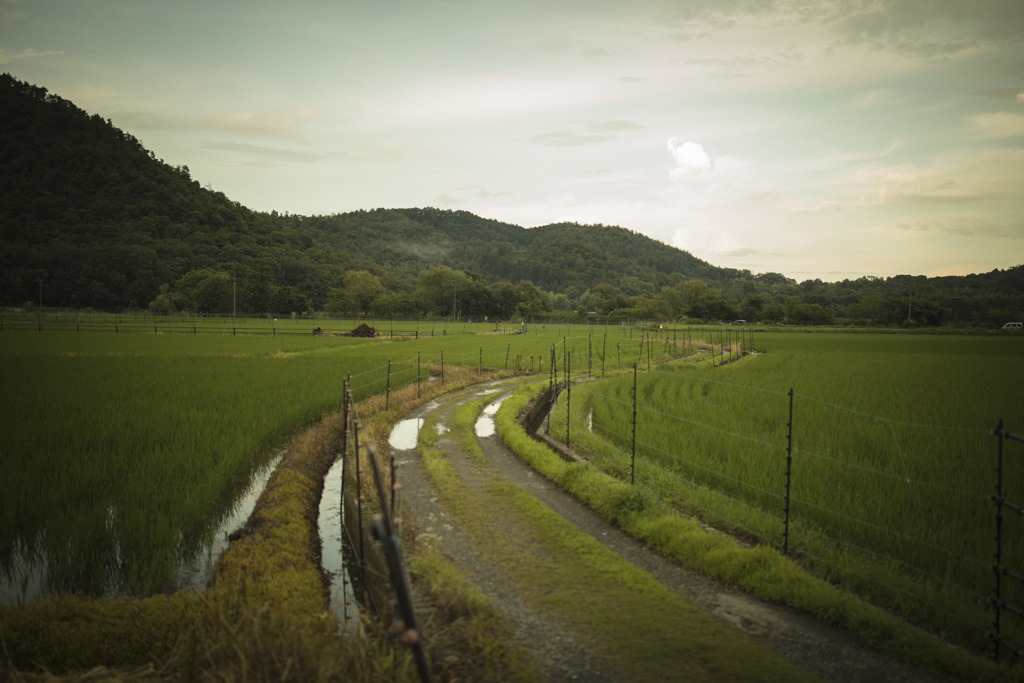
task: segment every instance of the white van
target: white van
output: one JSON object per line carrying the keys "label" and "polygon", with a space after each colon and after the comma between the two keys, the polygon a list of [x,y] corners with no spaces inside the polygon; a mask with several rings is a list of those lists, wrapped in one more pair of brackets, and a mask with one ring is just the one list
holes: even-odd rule
{"label": "white van", "polygon": [[1017,330],[1024,329],[1024,325],[1020,322],[1009,322],[1004,325],[1002,329],[1007,330]]}

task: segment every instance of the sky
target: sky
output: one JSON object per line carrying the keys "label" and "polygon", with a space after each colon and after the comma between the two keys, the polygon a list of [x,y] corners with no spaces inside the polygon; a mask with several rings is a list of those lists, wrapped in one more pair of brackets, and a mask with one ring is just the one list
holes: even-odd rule
{"label": "sky", "polygon": [[0,70],[56,94],[126,130],[167,163],[188,166],[194,179],[255,210],[320,216],[360,209],[426,207],[460,210],[526,227],[565,221],[621,226],[685,250],[715,265],[826,281],[906,274],[937,276],[985,272],[1024,263],[1024,3],[1019,0],[445,0],[287,0],[0,0]]}

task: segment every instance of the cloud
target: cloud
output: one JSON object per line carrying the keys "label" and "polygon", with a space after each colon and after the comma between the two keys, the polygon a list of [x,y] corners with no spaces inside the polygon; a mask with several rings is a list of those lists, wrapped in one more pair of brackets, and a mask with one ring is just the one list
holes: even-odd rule
{"label": "cloud", "polygon": [[0,10],[0,25],[9,26],[16,21],[25,18],[25,13],[19,9],[10,9],[4,8]]}
{"label": "cloud", "polygon": [[246,160],[243,165],[249,166],[272,167],[284,165],[316,163],[350,158],[346,153],[315,153],[306,151],[230,142],[208,143],[201,146],[206,149],[216,149],[231,152],[244,156]]}
{"label": "cloud", "polygon": [[876,0],[872,2],[847,2],[843,0],[734,0],[724,3],[719,0],[691,0],[685,3],[676,3],[661,17],[660,30],[671,40],[688,42],[747,27],[754,27],[768,33],[799,26],[808,27],[829,38],[835,47],[867,45],[872,49],[921,58],[939,58],[993,45],[1015,45],[1024,37],[1024,5],[1017,0],[989,0],[979,3],[968,3],[961,0]]}
{"label": "cloud", "polygon": [[564,147],[580,146],[603,143],[615,139],[619,133],[644,129],[643,125],[624,120],[595,121],[584,125],[585,132],[581,133],[569,130],[561,130],[536,134],[527,139],[533,143],[547,146]]}
{"label": "cloud", "polygon": [[[863,197],[857,201],[843,204],[847,206],[879,206],[889,204],[914,205],[953,205],[1007,198],[1007,191],[998,188],[1001,183],[1001,178],[978,174],[981,168],[951,169],[942,168],[922,169],[911,167],[894,167],[885,169],[861,170],[857,175],[857,183],[867,188],[870,199]],[[993,166],[988,169],[988,174],[995,173],[1016,175],[1016,170],[1007,166]],[[973,163],[981,165],[992,161],[977,157]]]}
{"label": "cloud", "polygon": [[915,218],[908,218],[892,222],[892,227],[906,231],[939,233],[970,238],[974,237],[1024,239],[1024,222],[1020,221],[1006,223],[983,216],[968,214],[940,214]]}
{"label": "cloud", "polygon": [[1012,102],[1017,101],[1021,101],[1016,88],[991,88],[989,89],[979,89],[961,92],[961,94],[966,96],[984,98],[989,98],[999,100]]}
{"label": "cloud", "polygon": [[63,51],[43,50],[42,51],[29,48],[15,54],[10,53],[0,48],[0,65],[6,64],[12,62],[41,57],[65,54]]}
{"label": "cloud", "polygon": [[686,141],[680,144],[677,137],[669,139],[666,146],[677,167],[670,170],[670,174],[673,180],[678,182],[689,176],[695,176],[705,171],[713,171],[714,163],[701,144],[690,141]]}
{"label": "cloud", "polygon": [[767,72],[790,66],[803,60],[803,55],[792,45],[771,54],[746,54],[723,58],[688,58],[681,61],[685,64],[704,67],[710,70],[712,76],[719,78],[747,78],[761,75]]}
{"label": "cloud", "polygon": [[986,139],[1024,136],[1024,115],[1005,112],[993,112],[995,113],[978,114],[967,118],[969,124],[977,136]]}
{"label": "cloud", "polygon": [[298,129],[301,125],[317,118],[309,108],[285,107],[256,114],[237,112],[231,112],[194,117],[176,118],[148,112],[122,112],[115,116],[119,124],[135,128],[173,130],[204,130],[230,133],[245,138],[274,138],[304,141],[305,137]]}
{"label": "cloud", "polygon": [[941,58],[988,45],[1012,44],[1024,37],[1024,6],[1016,0],[989,0],[980,6],[955,0],[931,0],[911,3],[904,0],[881,0],[874,3],[834,5],[832,9],[829,23],[842,42],[848,44],[864,44],[873,48],[921,58]]}
{"label": "cloud", "polygon": [[820,201],[815,204],[807,206],[780,206],[779,208],[786,212],[795,213],[820,213],[837,210],[841,210],[842,205],[840,202],[832,201]]}
{"label": "cloud", "polygon": [[1018,103],[1024,103],[1024,93],[1018,93],[1016,97],[1017,104]]}
{"label": "cloud", "polygon": [[615,135],[603,134],[580,134],[572,131],[563,130],[537,134],[529,138],[530,142],[537,144],[548,146],[562,147],[579,146],[603,143],[615,139]]}
{"label": "cloud", "polygon": [[622,120],[612,120],[610,121],[596,122],[591,124],[591,128],[608,132],[613,133],[642,130],[645,126],[633,122]]}
{"label": "cloud", "polygon": [[884,89],[880,89],[864,93],[854,98],[853,103],[854,108],[863,110],[881,106],[896,104],[908,101],[906,97],[902,97],[892,90]]}
{"label": "cloud", "polygon": [[474,200],[487,200],[499,197],[512,195],[512,192],[502,190],[496,191],[491,191],[479,185],[464,185],[453,189],[438,196],[438,200],[443,204],[454,205],[463,205],[471,203]]}

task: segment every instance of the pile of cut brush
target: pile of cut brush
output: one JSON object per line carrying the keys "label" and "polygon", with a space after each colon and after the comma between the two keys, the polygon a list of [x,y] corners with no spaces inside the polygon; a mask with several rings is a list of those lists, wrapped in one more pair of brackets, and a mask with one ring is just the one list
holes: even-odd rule
{"label": "pile of cut brush", "polygon": [[357,337],[373,338],[377,336],[377,332],[375,328],[369,326],[365,324],[361,324],[350,333],[350,336]]}

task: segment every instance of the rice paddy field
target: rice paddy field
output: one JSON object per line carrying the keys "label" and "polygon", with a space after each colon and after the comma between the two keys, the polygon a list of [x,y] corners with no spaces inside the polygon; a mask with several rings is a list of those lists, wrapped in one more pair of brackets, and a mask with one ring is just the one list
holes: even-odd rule
{"label": "rice paddy field", "polygon": [[[364,321],[310,320],[159,320],[122,316],[52,317],[0,322],[0,367],[4,376],[0,429],[6,455],[0,463],[0,573],[17,601],[48,591],[106,595],[145,595],[176,590],[181,561],[208,548],[212,528],[233,510],[236,493],[297,429],[341,407],[346,379],[356,401],[411,383],[441,381],[448,365],[551,373],[552,381],[589,376],[561,398],[550,419],[550,429],[613,475],[635,482],[715,527],[783,550],[809,570],[955,640],[983,644],[993,624],[996,470],[999,441],[992,433],[1002,417],[1009,432],[1024,433],[1020,380],[1024,375],[1024,340],[1003,336],[759,333],[721,328],[368,321],[382,335],[374,340],[340,336]],[[1020,516],[1004,507],[1002,563],[1018,575],[1024,574],[1024,525]],[[1005,442],[1002,494],[1013,503],[1024,504],[1024,444]],[[1021,608],[1024,591],[1012,577],[1003,576],[1000,598]],[[1021,647],[1024,628],[1004,611],[1003,636]],[[791,455],[787,527],[786,455]],[[636,438],[633,429],[633,381],[636,385]]]}
{"label": "rice paddy field", "polygon": [[[539,371],[550,367],[551,348],[569,338],[585,348],[594,335],[586,327],[502,325],[420,321],[402,324],[376,322],[381,338],[363,339],[334,335],[352,329],[362,321],[239,321],[228,319],[156,320],[142,316],[52,316],[3,320],[0,336],[0,373],[3,377],[0,430],[4,456],[0,462],[0,583],[5,601],[29,600],[36,594],[56,591],[92,595],[146,595],[178,588],[180,563],[209,547],[211,530],[234,509],[236,495],[295,430],[341,407],[346,379],[355,401],[413,382],[443,381],[444,368],[451,364]],[[636,354],[640,344],[629,329],[610,330]],[[326,331],[321,337],[311,334],[316,326]]]}
{"label": "rice paddy field", "polygon": [[[1004,430],[1024,434],[1024,338],[915,335],[773,333],[755,336],[756,353],[734,363],[712,367],[703,352],[684,361],[639,368],[573,387],[568,408],[565,391],[552,413],[549,432],[587,454],[591,461],[617,477],[634,481],[713,526],[787,551],[797,562],[895,612],[957,641],[984,647],[994,624],[996,503],[1000,439],[992,434],[1003,420]],[[1002,507],[1001,556],[1000,598],[1019,611],[1024,605],[1024,519],[1010,508]],[[1019,508],[1024,502],[1024,443],[1003,440],[1001,495]],[[1003,638],[1019,650],[1024,643],[1021,619],[1004,609],[1001,627]]]}

